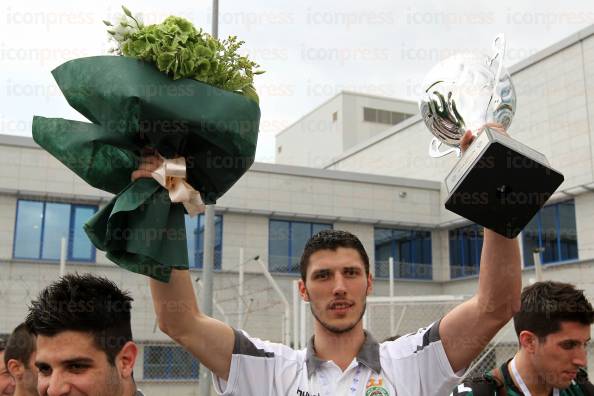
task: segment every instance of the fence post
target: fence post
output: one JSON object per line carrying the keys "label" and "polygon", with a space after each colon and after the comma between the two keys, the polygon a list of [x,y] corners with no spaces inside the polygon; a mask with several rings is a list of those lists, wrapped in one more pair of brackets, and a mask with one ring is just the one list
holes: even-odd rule
{"label": "fence post", "polygon": [[238,329],[242,329],[244,306],[243,302],[244,286],[244,252],[243,248],[239,248],[239,263],[238,274],[239,278],[238,282],[238,318],[237,323]]}
{"label": "fence post", "polygon": [[289,333],[290,329],[289,323],[290,317],[290,305],[286,297],[266,267],[263,261],[259,258],[255,259],[261,266],[264,274],[267,279],[281,299],[285,309],[282,328],[283,330],[283,342],[286,346],[290,344],[290,337]]}
{"label": "fence post", "polygon": [[299,317],[299,303],[300,299],[298,285],[298,280],[293,280],[292,285],[293,283],[293,342],[293,348],[298,349],[298,345]]}
{"label": "fence post", "polygon": [[[389,257],[389,295],[391,298],[394,297],[394,261],[393,257]],[[395,335],[394,311],[394,307],[392,302],[390,302],[389,310],[390,314],[390,332],[392,336]]]}
{"label": "fence post", "polygon": [[61,250],[60,257],[59,276],[61,277],[65,275],[66,260],[67,254],[67,240],[64,236],[61,239]]}

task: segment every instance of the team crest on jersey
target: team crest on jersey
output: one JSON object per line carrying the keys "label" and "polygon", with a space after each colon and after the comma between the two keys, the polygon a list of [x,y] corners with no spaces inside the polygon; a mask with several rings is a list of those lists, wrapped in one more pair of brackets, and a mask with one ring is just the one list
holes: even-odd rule
{"label": "team crest on jersey", "polygon": [[389,394],[385,387],[383,387],[383,380],[380,375],[377,380],[374,378],[372,376],[366,386],[366,391],[365,396],[389,396]]}

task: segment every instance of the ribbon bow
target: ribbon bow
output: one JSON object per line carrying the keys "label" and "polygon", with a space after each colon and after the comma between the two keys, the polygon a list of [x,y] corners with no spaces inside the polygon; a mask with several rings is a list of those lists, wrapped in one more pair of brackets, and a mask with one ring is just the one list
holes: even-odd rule
{"label": "ribbon bow", "polygon": [[192,186],[186,182],[186,165],[184,157],[179,157],[172,159],[166,159],[156,153],[162,160],[162,164],[152,172],[152,177],[169,192],[169,196],[172,202],[179,202],[183,204],[186,210],[191,217],[204,212],[205,206],[198,191],[194,190]]}

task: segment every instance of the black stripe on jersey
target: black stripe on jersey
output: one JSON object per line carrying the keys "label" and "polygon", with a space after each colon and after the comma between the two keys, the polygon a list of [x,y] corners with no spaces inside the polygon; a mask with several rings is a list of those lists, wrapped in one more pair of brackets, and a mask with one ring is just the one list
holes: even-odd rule
{"label": "black stripe on jersey", "polygon": [[268,352],[258,348],[239,330],[234,329],[235,338],[233,354],[238,354],[259,357],[271,358],[275,356],[273,352]]}
{"label": "black stripe on jersey", "polygon": [[432,325],[430,329],[426,331],[423,335],[423,341],[422,345],[418,345],[416,350],[415,353],[422,350],[427,346],[434,342],[440,341],[439,327],[440,321],[437,321]]}

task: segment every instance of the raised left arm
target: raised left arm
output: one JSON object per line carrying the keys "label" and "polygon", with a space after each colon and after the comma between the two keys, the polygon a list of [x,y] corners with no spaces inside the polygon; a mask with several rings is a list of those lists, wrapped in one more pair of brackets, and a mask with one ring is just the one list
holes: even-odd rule
{"label": "raised left arm", "polygon": [[521,277],[520,253],[517,239],[509,239],[485,228],[480,268],[478,291],[472,298],[456,307],[445,316],[440,323],[439,332],[446,354],[454,372],[467,368],[496,334],[513,316],[520,309]]}
{"label": "raised left arm", "polygon": [[[521,260],[518,239],[509,239],[485,228],[480,267],[478,291],[471,299],[456,307],[445,316],[440,323],[439,333],[448,359],[455,372],[468,367],[494,336],[513,316],[520,308],[521,280]],[[467,132],[462,142],[462,148],[466,149],[474,139],[471,134]]]}

